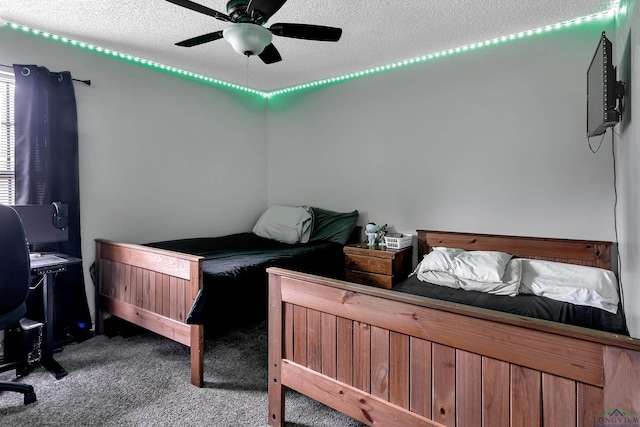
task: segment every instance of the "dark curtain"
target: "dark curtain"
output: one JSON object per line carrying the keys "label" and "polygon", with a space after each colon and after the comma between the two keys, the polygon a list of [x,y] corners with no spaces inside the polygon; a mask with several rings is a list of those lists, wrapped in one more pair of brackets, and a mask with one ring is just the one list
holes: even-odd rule
{"label": "dark curtain", "polygon": [[[69,72],[51,72],[46,68],[33,65],[14,65],[15,82],[15,118],[16,204],[49,204],[56,200],[68,205],[69,224],[68,229],[69,241],[33,247],[34,251],[57,251],[81,258],[78,147],[77,111],[72,77]],[[72,336],[77,336],[91,329],[91,320],[86,297],[82,264],[69,266],[68,271],[58,274],[55,284],[54,323],[54,341],[68,340]],[[42,294],[33,295],[27,316],[39,320]],[[39,304],[32,300],[40,300]]]}

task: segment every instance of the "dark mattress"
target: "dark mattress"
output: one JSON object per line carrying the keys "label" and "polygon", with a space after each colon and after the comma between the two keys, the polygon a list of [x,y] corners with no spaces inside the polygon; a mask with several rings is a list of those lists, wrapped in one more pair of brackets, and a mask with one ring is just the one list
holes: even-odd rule
{"label": "dark mattress", "polygon": [[621,306],[615,315],[606,311],[596,308],[557,301],[549,298],[526,294],[520,294],[514,297],[495,295],[477,291],[468,291],[461,289],[456,289],[423,282],[414,275],[394,286],[393,290],[451,302],[489,309],[529,317],[547,320],[619,334],[629,335]]}
{"label": "dark mattress", "polygon": [[343,245],[326,241],[319,241],[302,244],[287,244],[260,237],[252,233],[240,233],[225,236],[208,238],[196,238],[149,243],[147,246],[196,255],[204,257],[203,268],[203,286],[186,320],[188,324],[204,324],[206,332],[234,329],[266,318],[267,308],[267,278],[266,268],[274,266],[341,279],[344,275],[344,264]]}

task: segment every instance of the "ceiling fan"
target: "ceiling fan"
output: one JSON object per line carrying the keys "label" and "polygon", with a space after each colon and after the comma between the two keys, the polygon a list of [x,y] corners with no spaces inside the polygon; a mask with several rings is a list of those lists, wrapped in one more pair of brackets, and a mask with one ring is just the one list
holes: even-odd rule
{"label": "ceiling fan", "polygon": [[223,38],[232,45],[235,51],[246,56],[257,55],[266,64],[274,63],[282,60],[279,52],[272,43],[272,35],[309,40],[337,42],[342,35],[342,29],[333,27],[305,24],[281,23],[274,24],[267,28],[263,25],[285,4],[286,0],[229,0],[226,5],[227,15],[189,0],[166,0],[172,3],[200,13],[208,15],[222,21],[232,24],[223,30],[205,34],[176,43],[176,46],[191,47]]}

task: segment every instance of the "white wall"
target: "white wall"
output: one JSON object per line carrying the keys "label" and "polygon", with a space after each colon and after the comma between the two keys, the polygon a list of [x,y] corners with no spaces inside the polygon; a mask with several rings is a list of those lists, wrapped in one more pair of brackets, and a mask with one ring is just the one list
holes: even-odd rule
{"label": "white wall", "polygon": [[605,140],[597,155],[589,150],[585,133],[586,71],[604,26],[611,26],[611,21],[572,28],[452,56],[270,102],[268,114],[269,203],[307,203],[341,210],[358,209],[362,214],[360,221],[393,224],[398,232],[428,229],[586,239],[613,240],[613,170],[610,143]]}
{"label": "white wall", "polygon": [[619,131],[620,138],[616,136],[614,143],[617,166],[616,170],[618,186],[618,207],[617,212],[620,273],[628,327],[632,336],[640,338],[640,287],[640,272],[638,260],[640,259],[640,196],[640,143],[638,139],[639,130],[636,118],[640,109],[640,86],[637,78],[640,67],[640,34],[631,30],[640,28],[640,8],[634,6],[636,0],[628,0],[621,3],[625,12],[619,15],[614,38],[610,38],[614,45],[614,54],[615,62],[618,66],[618,79],[626,83],[622,123],[615,128]]}
{"label": "white wall", "polygon": [[[3,28],[0,46],[0,64],[35,63],[56,71],[69,70],[77,79],[91,79],[93,85],[75,84],[78,107],[82,253],[86,272],[96,256],[94,239],[99,238],[130,242],[144,242],[195,236],[213,236],[248,230],[267,206],[265,125],[264,102],[239,93],[226,91],[39,38]],[[92,314],[94,297],[93,286],[87,273],[85,285]]]}
{"label": "white wall", "polygon": [[[54,70],[70,70],[76,78],[91,78],[93,86],[75,85],[79,110],[83,255],[87,270],[94,257],[93,238],[104,238],[135,242],[220,234],[248,230],[268,203],[308,204],[338,210],[359,209],[361,225],[369,221],[392,224],[398,231],[412,231],[419,228],[539,236],[615,240],[612,141],[606,138],[597,154],[590,153],[585,135],[586,71],[601,31],[612,29],[610,24],[596,23],[559,31],[311,91],[280,96],[265,105],[247,97],[8,30],[1,30],[0,63],[36,63]],[[633,183],[637,153],[629,144],[629,163],[619,177],[631,182],[619,199],[619,216],[631,240],[620,234],[623,279],[638,280],[637,266],[624,262],[625,257],[637,259],[639,231],[633,220],[638,217],[637,182]],[[627,294],[627,313],[640,295]],[[93,308],[93,285],[87,280],[87,294]],[[632,313],[632,323],[638,324],[638,316]]]}

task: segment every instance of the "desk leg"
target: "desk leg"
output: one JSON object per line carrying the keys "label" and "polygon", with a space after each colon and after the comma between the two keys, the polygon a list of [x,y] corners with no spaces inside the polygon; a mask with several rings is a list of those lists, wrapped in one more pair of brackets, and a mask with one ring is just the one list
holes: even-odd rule
{"label": "desk leg", "polygon": [[55,286],[54,282],[55,278],[55,273],[46,273],[43,278],[43,297],[45,338],[43,356],[43,366],[47,369],[58,379],[62,378],[67,375],[67,371],[53,358],[53,336],[54,314],[54,291]]}

